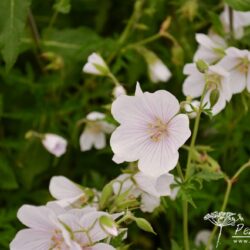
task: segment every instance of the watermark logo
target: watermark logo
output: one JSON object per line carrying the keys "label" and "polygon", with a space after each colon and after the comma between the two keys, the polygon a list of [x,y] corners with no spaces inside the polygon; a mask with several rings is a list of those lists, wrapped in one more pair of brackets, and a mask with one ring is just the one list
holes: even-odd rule
{"label": "watermark logo", "polygon": [[216,248],[218,247],[220,240],[221,235],[223,228],[223,227],[230,226],[236,226],[236,228],[235,235],[231,237],[235,238],[236,237],[237,239],[237,233],[243,229],[244,228],[244,224],[242,223],[237,223],[244,221],[243,217],[239,214],[230,212],[220,212],[214,211],[216,212],[209,213],[204,216],[204,220],[208,220],[209,221],[216,226],[219,227],[219,234],[217,239]]}

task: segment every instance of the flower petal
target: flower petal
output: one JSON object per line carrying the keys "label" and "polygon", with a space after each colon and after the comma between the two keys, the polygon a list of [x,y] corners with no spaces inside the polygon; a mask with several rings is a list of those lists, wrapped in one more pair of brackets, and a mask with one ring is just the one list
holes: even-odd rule
{"label": "flower petal", "polygon": [[141,202],[141,210],[144,212],[153,212],[155,208],[157,208],[160,204],[160,199],[161,198],[157,197],[144,193],[143,195],[142,193]]}
{"label": "flower petal", "polygon": [[114,250],[116,249],[112,246],[104,243],[97,243],[99,244],[95,244],[94,246],[91,246],[89,250]]}
{"label": "flower petal", "polygon": [[95,133],[95,136],[94,145],[96,149],[101,149],[105,148],[106,144],[106,140],[105,135],[103,132],[98,132],[100,133]]}
{"label": "flower petal", "polygon": [[81,151],[87,151],[91,149],[94,143],[95,138],[95,134],[91,132],[88,128],[85,128],[84,132],[81,135],[79,140],[80,144]]}

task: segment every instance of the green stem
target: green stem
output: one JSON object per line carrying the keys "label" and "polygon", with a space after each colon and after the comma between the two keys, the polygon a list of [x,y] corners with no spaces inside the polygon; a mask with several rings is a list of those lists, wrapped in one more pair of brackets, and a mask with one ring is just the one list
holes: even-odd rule
{"label": "green stem", "polygon": [[188,202],[184,200],[182,201],[183,215],[183,230],[184,244],[184,248],[185,250],[189,250],[189,245],[188,228]]}
{"label": "green stem", "polygon": [[249,167],[250,167],[250,161],[248,161],[248,162],[241,166],[239,169],[232,178],[233,183],[239,176],[243,171]]}
{"label": "green stem", "polygon": [[229,25],[231,40],[234,40],[234,26],[233,22],[234,24],[233,10],[230,6],[229,9]]}
{"label": "green stem", "polygon": [[184,179],[184,177],[179,161],[177,165],[177,170],[178,174],[180,177],[183,183]]}
{"label": "green stem", "polygon": [[120,84],[117,78],[110,72],[109,71],[108,77],[112,80],[115,85],[116,86],[120,86]]}
{"label": "green stem", "polygon": [[56,11],[55,10],[50,20],[48,27],[48,29],[51,29],[53,26],[58,16],[58,12]]}
{"label": "green stem", "polygon": [[202,112],[203,103],[207,88],[206,89],[206,85],[203,90],[202,96],[201,96],[199,109],[198,109],[193,130],[191,141],[189,149],[188,157],[187,162],[186,172],[185,179],[186,180],[190,177],[191,171],[191,164],[192,156],[195,145],[196,140],[199,126],[201,114]]}

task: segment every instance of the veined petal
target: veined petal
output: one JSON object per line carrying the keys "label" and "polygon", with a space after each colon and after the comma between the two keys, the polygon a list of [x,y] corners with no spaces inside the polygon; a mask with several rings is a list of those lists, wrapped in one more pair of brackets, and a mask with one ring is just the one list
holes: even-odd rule
{"label": "veined petal", "polygon": [[88,249],[85,250],[114,250],[116,249],[112,246],[104,243],[97,243],[99,244],[94,244],[96,245],[92,246]]}
{"label": "veined petal", "polygon": [[236,69],[230,72],[230,78],[229,82],[230,88],[233,94],[239,93],[243,91],[245,88],[247,84],[247,77],[245,73],[241,73],[238,69]]}
{"label": "veined petal", "polygon": [[197,42],[206,48],[211,49],[218,47],[218,45],[211,40],[207,35],[201,33],[197,33],[195,36]]}
{"label": "veined petal", "polygon": [[42,231],[30,229],[23,229],[18,232],[15,237],[10,244],[10,250],[47,250],[51,248],[51,239],[52,235],[51,232]]}
{"label": "veined petal", "polygon": [[51,194],[54,198],[59,200],[64,199],[73,198],[78,197],[78,196],[83,194],[83,190],[82,190],[73,182],[67,178],[63,176],[54,176],[56,177],[52,177],[51,182],[50,180],[49,190]]}
{"label": "veined petal", "polygon": [[155,208],[157,208],[160,204],[160,198],[158,197],[153,196],[149,194],[144,193],[143,195],[142,193],[141,200],[141,210],[144,212],[153,212]]}
{"label": "veined petal", "polygon": [[143,91],[142,90],[139,82],[137,80],[136,87],[135,96],[138,96],[143,95]]}
{"label": "veined petal", "polygon": [[188,76],[185,80],[183,84],[183,92],[185,96],[190,96],[194,98],[200,97],[202,93],[205,85],[205,82],[204,75],[198,72],[198,73]]}
{"label": "veined petal", "polygon": [[20,221],[25,225],[28,227],[39,230],[48,231],[54,230],[55,226],[51,220],[49,219],[49,215],[51,215],[52,211],[48,208],[44,206],[23,205],[18,211],[17,216]]}
{"label": "veined petal", "polygon": [[171,190],[170,185],[174,183],[174,176],[171,174],[164,174],[160,176],[156,179],[155,187],[157,191],[160,196],[169,196],[171,194]]}

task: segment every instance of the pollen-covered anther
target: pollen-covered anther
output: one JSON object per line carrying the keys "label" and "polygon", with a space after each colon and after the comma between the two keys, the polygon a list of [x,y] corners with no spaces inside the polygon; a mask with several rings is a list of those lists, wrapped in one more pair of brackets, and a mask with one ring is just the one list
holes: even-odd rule
{"label": "pollen-covered anther", "polygon": [[162,120],[158,118],[154,123],[149,123],[149,130],[150,138],[153,142],[157,142],[161,140],[167,133],[167,124],[162,121]]}

